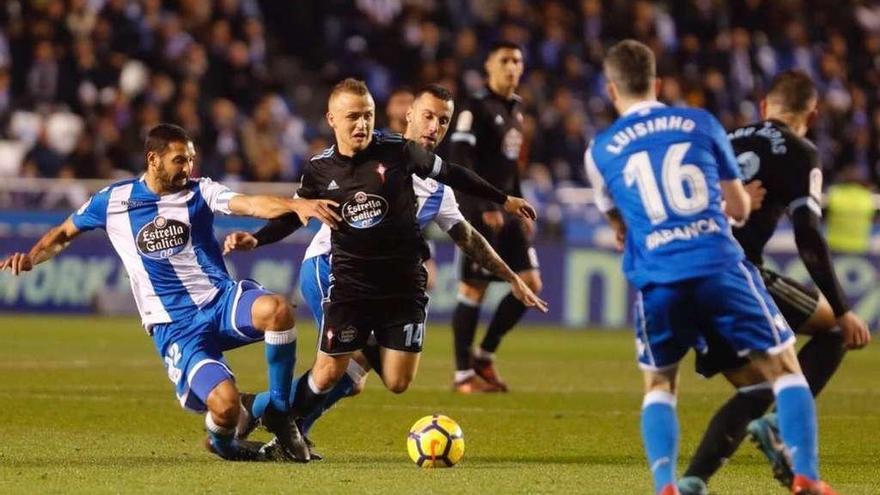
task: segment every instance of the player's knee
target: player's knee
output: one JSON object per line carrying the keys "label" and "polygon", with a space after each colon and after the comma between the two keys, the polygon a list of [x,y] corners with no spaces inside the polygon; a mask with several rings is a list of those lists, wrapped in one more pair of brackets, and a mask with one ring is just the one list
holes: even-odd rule
{"label": "player's knee", "polygon": [[257,327],[266,330],[284,330],[294,327],[294,317],[290,306],[284,298],[279,295],[272,294],[259,297],[254,303],[252,310],[253,321]]}
{"label": "player's knee", "polygon": [[312,381],[317,388],[321,390],[330,390],[340,380],[345,373],[347,363],[341,363],[336,360],[317,360],[311,371],[311,377]]}
{"label": "player's knee", "polygon": [[836,319],[830,305],[824,297],[821,297],[812,315],[797,329],[798,333],[813,335],[829,331],[836,325]]}
{"label": "player's knee", "polygon": [[401,394],[407,390],[411,380],[405,377],[399,377],[386,381],[386,388],[390,391],[395,394]]}
{"label": "player's knee", "polygon": [[525,280],[526,283],[529,287],[535,294],[539,294],[542,290],[543,286],[543,283],[539,275],[538,276],[530,277]]}
{"label": "player's knee", "polygon": [[460,300],[464,300],[474,304],[478,304],[482,303],[485,293],[487,289],[487,285],[467,283],[463,282],[459,284],[459,289],[458,296]]}
{"label": "player's knee", "polygon": [[222,384],[210,392],[206,405],[215,423],[222,426],[233,426],[237,424],[240,407],[239,395],[234,386],[225,386]]}

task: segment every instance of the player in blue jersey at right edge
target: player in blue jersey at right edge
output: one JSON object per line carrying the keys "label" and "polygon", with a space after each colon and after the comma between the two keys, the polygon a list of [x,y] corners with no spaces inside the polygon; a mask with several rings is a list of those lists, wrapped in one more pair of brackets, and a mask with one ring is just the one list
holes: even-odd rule
{"label": "player in blue jersey at right edge", "polygon": [[596,205],[606,214],[624,251],[622,270],[638,291],[635,307],[636,338],[639,364],[644,372],[645,394],[642,407],[641,431],[656,494],[677,494],[675,475],[678,446],[676,403],[678,364],[690,348],[702,345],[704,335],[710,332],[729,343],[741,356],[748,356],[772,384],[777,403],[781,435],[792,456],[795,478],[791,491],[797,494],[832,494],[831,488],[819,480],[816,416],[813,399],[794,352],[794,334],[771,299],[757,270],[744,259],[744,253],[732,236],[727,216],[741,223],[748,217],[751,202],[740,180],[739,169],[726,133],[718,121],[705,110],[667,107],[656,101],[657,83],[654,55],[646,45],[627,39],[610,48],[604,62],[608,92],[620,118],[597,136],[585,155],[586,167],[596,193]]}

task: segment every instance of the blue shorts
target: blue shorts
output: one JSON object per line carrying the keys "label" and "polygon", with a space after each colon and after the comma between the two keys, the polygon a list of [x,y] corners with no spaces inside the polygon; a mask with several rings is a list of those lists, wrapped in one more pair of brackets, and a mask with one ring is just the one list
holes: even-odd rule
{"label": "blue shorts", "polygon": [[302,265],[299,276],[300,286],[300,290],[304,300],[311,311],[315,319],[317,329],[321,328],[324,314],[323,311],[323,304],[329,300],[329,291],[332,284],[330,257],[329,253],[304,259]]}
{"label": "blue shorts", "polygon": [[731,265],[724,272],[670,284],[650,284],[637,293],[634,319],[639,367],[645,370],[656,371],[676,365],[691,348],[705,348],[707,336],[723,339],[740,357],[753,352],[777,353],[794,343],[795,337],[767,290],[757,269],[747,261]]}
{"label": "blue shorts", "polygon": [[207,409],[205,403],[210,392],[220,382],[235,378],[222,355],[224,351],[262,340],[263,334],[252,327],[251,309],[256,298],[270,293],[255,281],[242,280],[221,290],[212,302],[196,312],[190,320],[153,325],[151,329],[151,336],[157,350],[164,361],[169,378],[175,386],[178,399],[183,408],[197,412],[203,412]]}

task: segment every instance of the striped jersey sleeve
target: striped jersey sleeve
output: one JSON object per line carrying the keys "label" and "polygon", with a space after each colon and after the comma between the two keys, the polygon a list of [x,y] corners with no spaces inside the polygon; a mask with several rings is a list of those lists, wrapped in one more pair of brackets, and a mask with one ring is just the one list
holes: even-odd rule
{"label": "striped jersey sleeve", "polygon": [[208,178],[201,178],[199,181],[199,188],[202,196],[211,210],[216,213],[220,213],[228,215],[232,214],[229,208],[229,203],[232,198],[238,195],[223,184],[215,182]]}

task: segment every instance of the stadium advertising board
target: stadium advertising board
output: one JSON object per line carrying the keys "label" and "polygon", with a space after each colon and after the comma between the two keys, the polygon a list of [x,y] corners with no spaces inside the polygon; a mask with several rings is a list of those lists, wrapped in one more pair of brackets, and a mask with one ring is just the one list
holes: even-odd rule
{"label": "stadium advertising board", "polygon": [[[7,273],[0,274],[0,311],[15,312],[135,313],[127,275],[103,233],[86,233],[58,257],[37,267],[30,276],[15,278]],[[530,321],[564,325],[572,328],[589,327],[621,328],[630,326],[633,291],[622,277],[618,254],[584,237],[573,243],[547,243],[537,245],[544,283],[543,297],[550,303],[550,312],[544,315],[529,311],[527,317]],[[236,278],[252,278],[273,291],[292,295],[298,299],[297,283],[300,264],[309,236],[305,235],[295,241],[266,246],[252,253],[236,253],[227,258],[230,271]],[[880,256],[837,256],[834,263],[843,286],[857,312],[875,329],[880,323]],[[453,244],[440,241],[435,252],[438,268],[436,286],[431,294],[430,316],[433,321],[447,321],[456,303],[457,271]],[[44,228],[38,223],[6,222],[0,221],[1,233],[0,256],[19,250],[28,251]],[[809,276],[794,252],[773,252],[767,256],[767,265],[799,281],[809,281]],[[494,284],[487,296],[488,308],[507,293],[504,284]],[[307,309],[300,303],[300,316],[308,316]],[[232,225],[221,225],[218,233],[225,233]]]}

